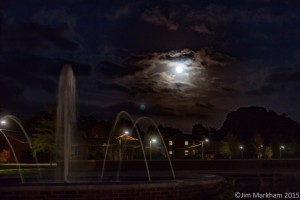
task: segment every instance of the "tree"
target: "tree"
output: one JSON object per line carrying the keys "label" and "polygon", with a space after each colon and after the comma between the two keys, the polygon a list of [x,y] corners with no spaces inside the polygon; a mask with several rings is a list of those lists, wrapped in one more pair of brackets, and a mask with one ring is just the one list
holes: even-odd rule
{"label": "tree", "polygon": [[46,107],[46,112],[41,115],[36,121],[36,124],[34,130],[36,132],[33,136],[32,145],[32,150],[34,155],[36,155],[40,153],[44,153],[48,154],[50,158],[51,163],[54,157],[54,156],[58,154],[59,150],[59,149],[55,148],[55,123],[56,125],[55,118],[55,108],[51,107]]}
{"label": "tree", "polygon": [[256,156],[258,159],[262,158],[263,154],[263,140],[261,134],[260,135],[257,131],[253,137],[252,145]]}
{"label": "tree", "polygon": [[204,140],[204,138],[209,137],[209,129],[205,127],[200,123],[196,124],[195,124],[192,129],[192,135],[196,138],[200,140]]}
{"label": "tree", "polygon": [[156,126],[150,125],[147,129],[147,130],[144,137],[144,141],[148,143],[148,141],[149,141],[154,138],[156,138],[160,140],[160,137],[158,131],[155,127]]}
{"label": "tree", "polygon": [[159,130],[164,138],[167,138],[173,135],[178,134],[182,134],[182,131],[180,129],[166,126],[167,127],[165,127],[161,125],[158,126]]}
{"label": "tree", "polygon": [[232,153],[229,142],[226,140],[222,140],[220,144],[220,154],[221,154],[225,157],[231,159],[232,155]]}
{"label": "tree", "polygon": [[56,153],[55,144],[55,138],[53,134],[35,134],[34,136],[33,134],[32,147],[33,155],[35,155],[35,156],[39,153],[45,153],[49,155],[50,157],[50,161],[51,163]]}
{"label": "tree", "polygon": [[231,132],[230,132],[224,137],[226,138],[222,140],[220,144],[220,153],[226,157],[230,159],[234,156],[238,154],[239,150],[240,142],[236,135]]}
{"label": "tree", "polygon": [[[274,146],[282,144],[282,142],[295,141],[300,140],[300,125],[298,122],[291,119],[284,114],[280,115],[273,111],[262,107],[249,107],[245,108],[239,108],[238,110],[228,113],[227,117],[223,124],[220,131],[224,134],[228,133],[230,131],[234,132],[240,138],[248,143],[252,143],[254,134],[257,132],[261,133],[264,140],[264,143],[269,144],[273,144]],[[294,156],[300,154],[300,149],[296,149],[292,154]]]}
{"label": "tree", "polygon": [[95,117],[91,116],[80,116],[79,119],[78,128],[81,133],[81,135],[86,136],[88,136],[89,131],[97,124],[97,119]]}
{"label": "tree", "polygon": [[266,146],[265,151],[265,155],[268,159],[272,159],[271,158],[273,155],[273,151],[271,146]]}

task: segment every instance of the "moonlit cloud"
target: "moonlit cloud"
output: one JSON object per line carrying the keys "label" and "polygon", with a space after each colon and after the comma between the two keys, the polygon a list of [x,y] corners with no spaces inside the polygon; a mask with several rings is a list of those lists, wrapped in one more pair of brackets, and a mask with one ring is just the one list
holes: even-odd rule
{"label": "moonlit cloud", "polygon": [[198,33],[209,34],[213,34],[213,32],[209,30],[205,24],[199,24],[201,25],[196,24],[196,25],[190,27],[191,30],[196,32]]}
{"label": "moonlit cloud", "polygon": [[[197,117],[209,116],[214,113],[211,111],[217,108],[211,104],[209,110],[194,103],[199,101],[199,105],[207,104],[207,99],[210,95],[211,88],[217,79],[217,74],[208,74],[213,72],[212,67],[215,69],[224,67],[233,61],[229,56],[216,52],[211,49],[204,48],[197,51],[186,49],[178,51],[160,52],[156,52],[134,56],[129,59],[122,67],[115,68],[119,75],[113,80],[127,87],[134,93],[136,94],[133,100],[136,102],[142,102],[153,105],[158,105],[162,108],[161,112],[165,111],[169,114],[181,116],[190,116]],[[176,68],[180,62],[184,67],[184,72],[180,74],[176,73]],[[134,69],[136,70],[129,73],[122,73],[123,69],[126,70]],[[112,65],[108,69],[112,71]],[[143,112],[148,113],[147,109]],[[106,68],[100,67],[104,70]],[[108,72],[102,71],[104,73]]]}

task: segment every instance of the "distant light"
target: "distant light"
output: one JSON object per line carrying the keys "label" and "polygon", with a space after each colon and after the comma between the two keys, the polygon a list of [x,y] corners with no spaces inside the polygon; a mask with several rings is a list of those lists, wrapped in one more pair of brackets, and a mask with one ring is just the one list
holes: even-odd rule
{"label": "distant light", "polygon": [[206,142],[208,142],[210,140],[206,138],[205,141]]}
{"label": "distant light", "polygon": [[284,149],[285,147],[286,146],[282,145],[281,144],[280,149]]}
{"label": "distant light", "polygon": [[240,146],[241,151],[244,147],[242,146]]}
{"label": "distant light", "polygon": [[130,133],[127,131],[125,131],[124,134],[126,134],[126,135]]}
{"label": "distant light", "polygon": [[5,120],[1,120],[1,124],[4,124],[2,125],[6,124],[6,121]]}
{"label": "distant light", "polygon": [[156,142],[156,139],[153,139],[150,141],[155,142]]}

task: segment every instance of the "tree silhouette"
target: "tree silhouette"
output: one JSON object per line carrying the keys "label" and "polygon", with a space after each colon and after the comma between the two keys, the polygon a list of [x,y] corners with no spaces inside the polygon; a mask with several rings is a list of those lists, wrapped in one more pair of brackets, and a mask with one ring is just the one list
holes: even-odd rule
{"label": "tree silhouette", "polygon": [[208,137],[209,137],[209,129],[205,127],[200,123],[196,124],[195,124],[192,129],[192,133],[193,137],[199,139],[199,140],[203,140]]}

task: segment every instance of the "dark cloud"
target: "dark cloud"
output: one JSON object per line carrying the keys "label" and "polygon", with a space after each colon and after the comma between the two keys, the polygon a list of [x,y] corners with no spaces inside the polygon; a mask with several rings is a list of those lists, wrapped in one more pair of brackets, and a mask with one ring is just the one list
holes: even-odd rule
{"label": "dark cloud", "polygon": [[58,59],[56,60],[55,60],[53,65],[48,67],[44,69],[44,72],[50,75],[57,76],[59,75],[63,65],[68,64],[69,64],[72,66],[75,76],[78,77],[90,76],[91,74],[92,68],[91,64],[85,63],[81,63],[68,60]]}
{"label": "dark cloud", "polygon": [[30,107],[32,108],[32,105],[28,102],[24,96],[24,87],[19,83],[15,82],[15,81],[8,78],[5,78],[1,77],[0,84],[0,89],[2,93],[2,96],[0,102],[1,106],[3,109],[4,113],[0,113],[3,115],[4,114],[16,114],[14,113],[20,114],[19,112],[20,110],[25,111],[25,109],[28,113],[29,109],[26,109]]}
{"label": "dark cloud", "polygon": [[0,55],[0,64],[5,67],[1,70],[3,75],[14,77],[19,77],[17,78],[23,77],[27,75],[29,80],[32,75],[36,77],[39,75],[42,76],[53,76],[55,77],[59,75],[61,69],[64,64],[71,64],[73,68],[75,73],[77,77],[85,76],[89,76],[91,72],[91,65],[89,64],[80,63],[68,60],[65,60],[57,58],[50,58],[45,56],[41,56],[33,54],[24,53],[16,52],[10,52],[8,53],[4,53]]}
{"label": "dark cloud", "polygon": [[6,96],[10,98],[1,98],[1,103],[5,103],[6,104],[10,102],[14,102],[18,101],[18,100],[23,98],[23,89],[20,85],[13,81],[9,79],[5,78],[2,77],[0,82],[0,86],[2,94],[2,96]]}
{"label": "dark cloud", "polygon": [[132,12],[136,7],[138,3],[139,2],[134,1],[132,2],[130,2],[123,5],[106,15],[106,17],[110,20],[115,20],[119,19],[123,17],[125,17],[131,14]]}
{"label": "dark cloud", "polygon": [[203,109],[211,111],[215,109],[215,106],[213,104],[209,103],[201,104],[203,103],[196,103],[196,106],[200,108],[201,109]]}
{"label": "dark cloud", "polygon": [[124,102],[116,104],[115,104],[102,108],[103,111],[109,111],[110,113],[114,113],[118,114],[117,113],[124,110],[132,114],[141,113],[141,110],[139,109],[139,105],[133,102]]}
{"label": "dark cloud", "polygon": [[268,95],[273,94],[279,90],[274,88],[275,87],[267,86],[263,86],[257,89],[253,90],[251,90],[247,91],[248,94],[259,96]]}
{"label": "dark cloud", "polygon": [[127,94],[131,96],[135,96],[136,94],[135,89],[131,90],[128,88],[119,84],[113,83],[108,83],[110,84],[104,83],[99,81],[98,83],[97,81],[97,85],[99,88],[99,90],[103,91],[107,90],[112,91],[110,90],[119,91],[123,93]]}
{"label": "dark cloud", "polygon": [[152,23],[155,25],[161,26],[165,27],[170,30],[173,31],[177,30],[179,27],[179,25],[174,22],[174,18],[176,14],[176,12],[172,10],[168,9],[163,9],[159,7],[154,7],[156,8],[145,10],[143,13],[141,17],[141,19],[147,22]]}
{"label": "dark cloud", "polygon": [[137,86],[134,86],[130,88],[137,93],[146,94],[152,93],[156,93],[152,87],[148,86],[149,87],[145,86],[140,86],[142,87]]}
{"label": "dark cloud", "polygon": [[129,63],[126,63],[123,65],[116,64],[108,61],[101,61],[96,67],[96,73],[98,74],[100,73],[111,76],[123,76],[135,73],[136,72],[140,69],[139,68],[138,66],[134,66]]}
{"label": "dark cloud", "polygon": [[283,71],[279,72],[275,72],[269,75],[266,79],[267,82],[275,84],[278,83],[295,82],[300,82],[300,70],[292,71],[287,71],[284,69]]}
{"label": "dark cloud", "polygon": [[11,53],[2,53],[0,56],[0,62],[1,66],[3,66],[1,70],[1,74],[4,76],[17,77],[17,78],[25,76],[31,74],[35,74],[35,75],[43,73],[43,69],[52,66],[54,62],[50,59],[46,57],[39,56],[31,54],[18,52],[12,53],[14,52],[9,52]]}
{"label": "dark cloud", "polygon": [[32,21],[29,22],[14,21],[10,23],[3,23],[3,28],[2,33],[1,42],[4,48],[2,50],[10,51],[15,50],[28,52],[29,51],[37,52],[41,50],[51,50],[56,49],[64,51],[76,51],[81,49],[81,45],[67,36],[71,31],[70,25],[66,24],[60,24],[51,26]]}
{"label": "dark cloud", "polygon": [[32,75],[33,76],[25,76],[15,81],[20,82],[24,89],[26,87],[34,89],[40,89],[50,93],[54,94],[57,88],[57,82],[56,82],[52,79],[45,77],[40,77]]}
{"label": "dark cloud", "polygon": [[141,103],[129,102],[123,102],[125,103],[120,103],[116,104],[103,108],[102,107],[103,111],[107,111],[115,113],[118,113],[123,110],[129,112],[131,115],[136,116],[174,116],[172,108],[164,107],[158,104],[150,104],[152,105],[142,104],[146,106],[145,107],[144,109],[141,109]]}

